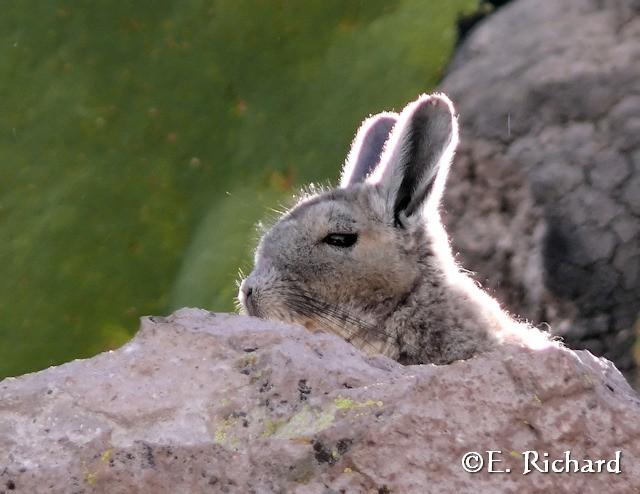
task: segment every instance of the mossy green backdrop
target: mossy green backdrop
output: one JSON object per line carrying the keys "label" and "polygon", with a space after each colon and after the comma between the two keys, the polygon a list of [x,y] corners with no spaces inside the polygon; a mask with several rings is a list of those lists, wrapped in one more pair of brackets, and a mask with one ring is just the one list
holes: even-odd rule
{"label": "mossy green backdrop", "polygon": [[119,346],[136,331],[140,315],[165,313],[185,305],[232,311],[239,267],[250,271],[255,223],[305,182],[335,180],[358,122],[371,113],[401,107],[418,94],[435,87],[452,52],[457,14],[475,7],[476,0],[308,0],[301,2],[266,0],[199,0],[139,2],[66,0],[4,2],[0,28],[0,376],[16,375]]}

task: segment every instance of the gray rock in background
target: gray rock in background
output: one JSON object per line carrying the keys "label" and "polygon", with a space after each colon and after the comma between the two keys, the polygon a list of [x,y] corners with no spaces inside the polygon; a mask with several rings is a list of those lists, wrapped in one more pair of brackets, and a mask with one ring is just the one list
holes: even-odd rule
{"label": "gray rock in background", "polygon": [[[613,365],[586,352],[573,352],[550,342],[547,348],[501,351],[445,366],[404,366],[383,357],[368,357],[335,335],[311,333],[299,327],[194,309],[184,309],[167,318],[146,318],[138,335],[121,349],[33,374],[0,381],[0,493],[107,493],[111,494],[228,492],[233,493],[427,493],[475,492],[632,493],[640,483],[640,401]],[[570,450],[573,459],[610,459],[621,450],[621,473],[531,473],[523,476],[523,451],[547,452],[554,460]],[[502,450],[500,469],[512,468],[510,474],[466,473],[460,463],[466,451]]]}
{"label": "gray rock in background", "polygon": [[636,365],[633,360],[634,324],[640,313],[640,3],[636,0],[566,0],[560,1],[514,0],[479,24],[461,46],[440,88],[454,100],[461,119],[462,143],[449,179],[443,214],[461,263],[512,312],[524,316],[535,324],[546,322],[573,348],[585,348],[610,359],[631,377]]}

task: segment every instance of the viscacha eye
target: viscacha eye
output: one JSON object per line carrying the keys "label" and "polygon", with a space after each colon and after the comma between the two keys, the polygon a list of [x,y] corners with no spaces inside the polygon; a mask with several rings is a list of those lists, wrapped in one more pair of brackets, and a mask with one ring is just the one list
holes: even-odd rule
{"label": "viscacha eye", "polygon": [[346,248],[353,246],[356,243],[358,236],[356,233],[329,233],[323,240],[324,243],[337,247]]}

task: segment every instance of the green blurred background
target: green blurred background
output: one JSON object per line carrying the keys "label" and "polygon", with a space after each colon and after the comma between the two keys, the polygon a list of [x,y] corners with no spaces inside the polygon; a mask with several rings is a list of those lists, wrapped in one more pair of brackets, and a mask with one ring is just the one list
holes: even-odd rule
{"label": "green blurred background", "polygon": [[256,238],[254,225],[304,182],[335,180],[358,123],[371,113],[400,107],[437,84],[455,43],[457,15],[475,8],[478,0],[317,0],[300,2],[267,0],[50,1],[4,1],[0,34],[0,377],[21,374],[119,346],[135,333],[140,315],[164,314],[182,306],[198,306],[218,311],[232,311],[239,267],[249,272]]}

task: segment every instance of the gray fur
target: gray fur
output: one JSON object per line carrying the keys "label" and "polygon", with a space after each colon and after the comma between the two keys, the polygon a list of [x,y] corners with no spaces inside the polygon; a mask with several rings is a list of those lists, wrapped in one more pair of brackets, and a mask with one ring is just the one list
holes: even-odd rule
{"label": "gray fur", "polygon": [[343,170],[340,185],[343,188],[364,181],[367,176],[371,173],[379,162],[384,145],[399,116],[394,113],[384,112],[371,117],[365,120],[362,124],[357,133]]}
{"label": "gray fur", "polygon": [[[437,208],[458,137],[457,122],[452,104],[445,95],[422,95],[403,110],[386,144],[378,165],[368,179],[344,180],[343,187],[304,198],[263,236],[256,251],[254,270],[241,286],[238,298],[248,314],[302,324],[310,330],[330,330],[360,348],[382,353],[403,363],[449,363],[493,348],[500,343],[545,340],[536,331],[514,321],[500,309],[497,303],[463,274],[455,264]],[[327,244],[327,234],[358,234],[355,245],[344,247]],[[345,166],[353,166],[357,153],[352,150]]]}

